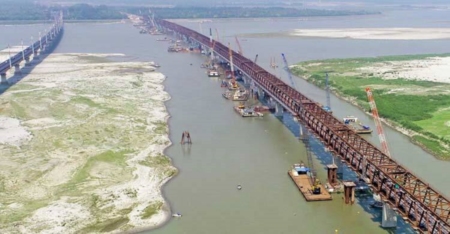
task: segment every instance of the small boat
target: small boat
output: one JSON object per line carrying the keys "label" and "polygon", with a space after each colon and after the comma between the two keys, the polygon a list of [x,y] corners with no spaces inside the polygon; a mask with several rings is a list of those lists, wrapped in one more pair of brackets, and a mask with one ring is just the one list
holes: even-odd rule
{"label": "small boat", "polygon": [[240,186],[239,184],[237,187],[238,190],[241,190],[242,188],[241,184]]}
{"label": "small boat", "polygon": [[208,73],[208,77],[219,77],[220,76],[218,72],[218,71],[213,70],[209,70]]}
{"label": "small boat", "polygon": [[238,106],[236,106],[234,107],[235,111],[243,117],[262,117],[263,115],[262,113],[253,111],[253,109],[251,108],[247,108],[242,104]]}
{"label": "small boat", "polygon": [[240,89],[236,91],[232,97],[232,100],[235,101],[244,101],[248,100],[248,96],[249,96],[247,91],[244,89]]}
{"label": "small boat", "polygon": [[181,217],[183,216],[179,213],[174,213],[176,214],[172,214],[172,217]]}
{"label": "small boat", "polygon": [[294,164],[293,168],[297,174],[307,174],[310,170],[309,168],[305,166],[303,162],[302,162],[298,164]]}
{"label": "small boat", "polygon": [[152,61],[148,63],[151,64],[149,65],[157,68],[161,66],[153,61]]}
{"label": "small boat", "polygon": [[227,91],[221,95],[226,99],[230,99],[232,96],[230,91]]}

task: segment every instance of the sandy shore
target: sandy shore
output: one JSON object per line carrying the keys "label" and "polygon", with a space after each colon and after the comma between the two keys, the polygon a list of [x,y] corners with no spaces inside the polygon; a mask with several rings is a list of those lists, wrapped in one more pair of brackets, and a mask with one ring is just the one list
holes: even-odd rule
{"label": "sandy shore", "polygon": [[161,224],[169,216],[167,207],[159,189],[176,171],[162,151],[171,143],[168,136],[167,113],[164,102],[170,98],[163,86],[164,76],[146,63],[138,62],[110,62],[105,59],[106,55],[84,54],[52,54],[23,79],[0,96],[0,211],[0,233],[64,233],[119,232]]}
{"label": "sandy shore", "polygon": [[381,40],[419,40],[442,39],[446,39],[450,38],[450,28],[343,28],[341,29],[297,29],[288,34],[292,36],[307,37],[336,38],[364,39]]}
{"label": "sandy shore", "polygon": [[420,60],[398,61],[393,61],[380,63],[376,63],[369,67],[364,67],[357,70],[366,73],[373,73],[374,76],[381,77],[387,79],[396,79],[401,78],[415,80],[420,80],[436,82],[450,83],[450,57],[432,57]]}

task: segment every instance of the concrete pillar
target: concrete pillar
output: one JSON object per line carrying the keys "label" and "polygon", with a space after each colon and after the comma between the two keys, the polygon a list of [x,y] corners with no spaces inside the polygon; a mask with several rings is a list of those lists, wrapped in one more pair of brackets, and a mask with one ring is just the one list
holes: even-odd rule
{"label": "concrete pillar", "polygon": [[256,87],[256,88],[258,95],[259,98],[264,98],[264,96],[265,94],[263,89],[259,87]]}
{"label": "concrete pillar", "polygon": [[16,64],[14,65],[15,69],[14,74],[17,75],[18,75],[22,74],[20,68],[20,64]]}
{"label": "concrete pillar", "polygon": [[26,57],[25,60],[25,66],[30,66],[31,65],[30,61],[30,57]]}
{"label": "concrete pillar", "polygon": [[33,56],[33,60],[39,60],[39,55],[37,51],[36,50]]}
{"label": "concrete pillar", "polygon": [[275,105],[275,116],[283,116],[283,111],[284,113],[283,107],[280,103],[276,102]]}
{"label": "concrete pillar", "polygon": [[0,74],[1,80],[0,84],[7,84],[8,83],[6,77],[6,73],[2,73]]}
{"label": "concrete pillar", "polygon": [[337,177],[337,168],[338,168],[336,164],[329,164],[328,166],[327,164],[328,180],[329,184],[333,186],[337,185],[338,184]]}
{"label": "concrete pillar", "polygon": [[385,202],[383,202],[382,221],[381,226],[384,228],[393,228],[397,227],[397,215],[395,211],[396,210],[391,209],[391,207]]}
{"label": "concrete pillar", "polygon": [[353,204],[355,200],[355,187],[356,187],[355,183],[351,181],[348,181],[343,183],[344,185],[344,198],[345,204]]}

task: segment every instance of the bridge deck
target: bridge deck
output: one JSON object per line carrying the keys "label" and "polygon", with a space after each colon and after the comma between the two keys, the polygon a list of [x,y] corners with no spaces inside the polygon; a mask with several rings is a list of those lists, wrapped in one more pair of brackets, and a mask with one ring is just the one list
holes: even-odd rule
{"label": "bridge deck", "polygon": [[[403,217],[407,218],[413,227],[418,227],[422,233],[431,233],[450,234],[450,201],[425,181],[420,178],[394,160],[383,153],[379,149],[347,127],[331,114],[327,112],[319,105],[248,59],[232,50],[234,65],[274,99],[286,108],[290,113],[294,113],[302,124],[306,126],[311,132],[321,139],[324,145],[346,162],[350,168],[359,174],[365,172],[371,186],[400,213]],[[161,19],[154,19],[158,26],[181,37],[186,40],[200,44],[204,48],[212,46],[208,37],[183,26]],[[228,48],[216,40],[213,53],[228,61]]]}

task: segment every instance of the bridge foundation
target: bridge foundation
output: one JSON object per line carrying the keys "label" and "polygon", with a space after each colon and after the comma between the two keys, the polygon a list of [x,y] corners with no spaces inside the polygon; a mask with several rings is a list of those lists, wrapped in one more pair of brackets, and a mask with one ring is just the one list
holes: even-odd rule
{"label": "bridge foundation", "polygon": [[30,59],[30,57],[26,57],[25,60],[25,66],[31,66]]}
{"label": "bridge foundation", "polygon": [[328,183],[333,186],[334,186],[338,184],[337,177],[337,170],[338,168],[336,164],[331,164],[327,165],[327,167]]}
{"label": "bridge foundation", "polygon": [[348,181],[343,183],[344,185],[344,198],[345,204],[353,204],[355,200],[355,189],[356,185],[354,182]]}
{"label": "bridge foundation", "polygon": [[20,68],[20,64],[16,64],[14,65],[15,69],[14,74],[17,75],[23,74],[22,73]]}
{"label": "bridge foundation", "polygon": [[0,75],[1,79],[0,84],[7,84],[8,83],[6,77],[6,73],[1,73]]}
{"label": "bridge foundation", "polygon": [[39,60],[39,55],[37,51],[36,50],[33,56],[33,60]]}
{"label": "bridge foundation", "polygon": [[395,210],[391,209],[391,207],[385,202],[383,202],[382,220],[381,225],[384,228],[393,228],[397,227],[397,216],[395,212]]}
{"label": "bridge foundation", "polygon": [[283,107],[280,103],[276,102],[275,103],[275,111],[274,115],[278,117],[283,116],[283,111],[284,113]]}

